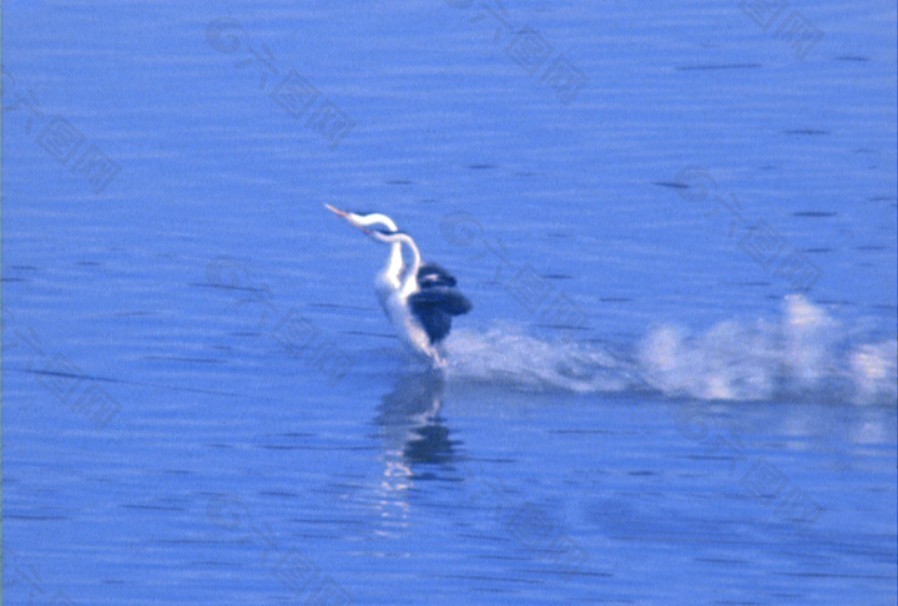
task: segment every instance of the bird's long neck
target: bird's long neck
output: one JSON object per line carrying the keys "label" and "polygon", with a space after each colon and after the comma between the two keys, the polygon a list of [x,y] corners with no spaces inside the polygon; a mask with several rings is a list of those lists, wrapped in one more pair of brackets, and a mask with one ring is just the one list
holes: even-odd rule
{"label": "bird's long neck", "polygon": [[[393,289],[398,289],[401,285],[402,272],[404,265],[404,260],[402,254],[401,242],[397,241],[391,243],[391,248],[387,263],[380,275],[380,280],[387,286]],[[355,218],[353,224],[359,227],[364,228],[380,224],[384,226],[388,232],[396,232],[398,228],[394,221],[389,217],[380,213],[372,213],[372,214]]]}
{"label": "bird's long neck", "polygon": [[[408,295],[418,289],[417,275],[422,263],[421,254],[414,240],[407,234],[400,232],[386,234],[373,231],[370,235],[377,240],[391,245],[391,250],[387,265],[382,275],[390,287],[399,290],[400,294]],[[401,246],[406,244],[411,252],[411,263],[406,265],[404,253]]]}
{"label": "bird's long neck", "polygon": [[385,277],[397,288],[401,285],[402,270],[404,265],[404,261],[402,253],[402,242],[395,242],[391,244],[390,254],[384,272]]}
{"label": "bird's long neck", "polygon": [[401,285],[401,290],[405,295],[409,294],[417,289],[417,275],[422,263],[421,254],[416,244],[412,238],[403,233],[399,242],[394,243],[394,246],[398,245],[401,246],[400,242],[406,244],[411,252],[412,256],[412,260],[411,264],[407,269]]}
{"label": "bird's long neck", "polygon": [[419,250],[414,240],[409,237],[405,240],[412,253],[412,265],[410,269],[410,274],[416,277],[422,263],[422,258]]}

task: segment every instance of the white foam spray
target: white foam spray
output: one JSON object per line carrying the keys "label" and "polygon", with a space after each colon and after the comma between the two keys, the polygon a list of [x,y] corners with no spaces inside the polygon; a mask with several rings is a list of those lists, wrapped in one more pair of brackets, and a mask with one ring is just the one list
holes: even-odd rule
{"label": "white foam spray", "polygon": [[483,332],[460,330],[452,334],[447,341],[449,380],[505,384],[517,389],[569,391],[583,393],[608,393],[647,390],[673,397],[690,397],[705,400],[763,400],[785,398],[796,400],[843,400],[860,404],[879,403],[898,404],[898,340],[865,340],[830,316],[825,310],[799,294],[785,297],[781,318],[721,322],[702,332],[692,332],[675,324],[652,327],[640,341],[615,352],[599,345],[565,340],[544,340],[526,334],[516,326],[500,325]]}

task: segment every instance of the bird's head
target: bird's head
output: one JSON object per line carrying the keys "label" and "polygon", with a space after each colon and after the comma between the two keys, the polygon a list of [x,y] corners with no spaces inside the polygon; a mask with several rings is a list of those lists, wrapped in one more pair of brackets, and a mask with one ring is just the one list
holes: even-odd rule
{"label": "bird's head", "polygon": [[329,204],[325,204],[326,208],[345,220],[351,225],[355,227],[373,239],[380,242],[384,242],[383,236],[398,232],[398,228],[395,222],[389,217],[381,213],[356,213],[339,209]]}

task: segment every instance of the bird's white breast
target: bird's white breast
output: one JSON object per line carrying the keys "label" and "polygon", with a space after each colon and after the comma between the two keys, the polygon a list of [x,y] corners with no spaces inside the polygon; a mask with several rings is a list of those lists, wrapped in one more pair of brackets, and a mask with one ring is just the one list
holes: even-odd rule
{"label": "bird's white breast", "polygon": [[407,296],[397,291],[389,292],[382,302],[385,312],[404,344],[417,353],[432,359],[438,358],[438,354],[431,344],[426,332],[411,312],[407,302]]}

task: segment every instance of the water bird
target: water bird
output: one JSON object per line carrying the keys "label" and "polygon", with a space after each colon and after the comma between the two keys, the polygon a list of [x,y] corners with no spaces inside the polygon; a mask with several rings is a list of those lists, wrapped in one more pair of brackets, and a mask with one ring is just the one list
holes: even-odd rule
{"label": "water bird", "polygon": [[[428,360],[436,367],[444,367],[446,362],[439,343],[450,333],[452,317],[468,313],[472,307],[471,303],[457,288],[457,279],[439,264],[423,262],[419,248],[412,237],[399,229],[394,220],[382,213],[363,214],[341,210],[326,203],[326,208],[359,229],[375,242],[391,245],[386,267],[376,277],[375,290],[381,305],[402,340],[412,351]],[[410,262],[403,251],[408,250]]]}

